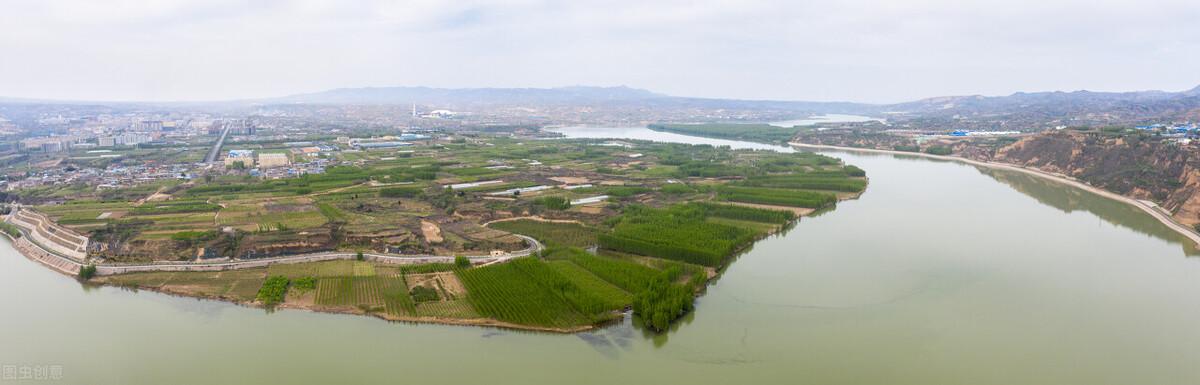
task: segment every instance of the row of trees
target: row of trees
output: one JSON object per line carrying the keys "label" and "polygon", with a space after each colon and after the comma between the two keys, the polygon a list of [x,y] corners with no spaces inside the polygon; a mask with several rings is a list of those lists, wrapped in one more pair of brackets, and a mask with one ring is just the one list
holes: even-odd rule
{"label": "row of trees", "polygon": [[705,221],[707,210],[704,206],[692,205],[678,205],[665,209],[654,209],[641,206],[628,206],[610,234],[603,234],[598,237],[600,246],[609,249],[709,266],[719,265],[727,255],[751,240],[757,233],[753,230]]}
{"label": "row of trees", "polygon": [[866,186],[866,181],[861,179],[852,179],[845,176],[828,176],[804,174],[787,174],[783,175],[776,175],[756,176],[748,178],[739,184],[740,186],[782,188],[789,189],[805,189],[856,192],[862,192]]}
{"label": "row of trees", "polygon": [[672,321],[693,310],[695,288],[690,284],[684,285],[673,283],[683,271],[678,267],[670,267],[657,276],[641,291],[635,294],[632,306],[635,315],[642,319],[646,326],[657,331],[663,331],[667,329]]}
{"label": "row of trees", "polygon": [[837,200],[833,194],[821,192],[801,191],[786,189],[728,186],[721,186],[717,188],[719,199],[730,201],[763,204],[810,208],[820,208],[835,204]]}
{"label": "row of trees", "polygon": [[711,216],[739,220],[767,223],[780,224],[785,224],[795,219],[795,214],[790,211],[774,210],[750,207],[738,206],[727,204],[718,204],[706,202],[691,203],[702,208],[707,216]]}

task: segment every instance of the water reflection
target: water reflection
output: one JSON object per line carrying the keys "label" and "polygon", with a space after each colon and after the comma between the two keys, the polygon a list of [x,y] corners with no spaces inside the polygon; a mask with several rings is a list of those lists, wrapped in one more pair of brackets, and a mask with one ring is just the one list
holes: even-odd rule
{"label": "water reflection", "polygon": [[[1186,256],[1200,256],[1200,247],[1186,237],[1171,229],[1140,209],[1124,202],[1107,198],[1083,189],[1021,172],[977,166],[970,166],[975,168],[982,174],[992,178],[1043,204],[1060,210],[1068,214],[1080,210],[1093,214],[1110,224],[1132,230],[1138,233],[1180,245]],[[852,154],[856,157],[865,158],[889,158],[922,162],[966,164],[958,161],[929,158],[925,156],[853,151],[820,149],[813,151],[837,158],[839,154]],[[813,149],[797,148],[803,151],[809,151]],[[868,186],[867,193],[872,190]]]}
{"label": "water reflection", "polygon": [[1181,245],[1186,256],[1200,256],[1200,251],[1194,243],[1138,208],[1126,203],[1103,197],[1089,191],[1066,185],[1047,179],[1015,171],[976,167],[982,173],[1045,205],[1070,213],[1081,210],[1095,215],[1108,223],[1129,229],[1139,233]]}

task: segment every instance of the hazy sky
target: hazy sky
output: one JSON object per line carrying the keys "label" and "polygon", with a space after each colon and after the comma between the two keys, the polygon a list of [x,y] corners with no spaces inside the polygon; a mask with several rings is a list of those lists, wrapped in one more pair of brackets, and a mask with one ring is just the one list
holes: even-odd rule
{"label": "hazy sky", "polygon": [[268,1],[186,0],[166,1],[82,0],[0,0],[0,96],[102,100],[207,100],[275,96],[343,87],[411,85],[442,87],[546,87],[572,85],[626,85],[675,95],[764,99],[890,102],[953,94],[1007,94],[1015,91],[1185,89],[1200,84],[1200,5],[1196,0],[966,0],[674,1],[633,0],[505,1]]}

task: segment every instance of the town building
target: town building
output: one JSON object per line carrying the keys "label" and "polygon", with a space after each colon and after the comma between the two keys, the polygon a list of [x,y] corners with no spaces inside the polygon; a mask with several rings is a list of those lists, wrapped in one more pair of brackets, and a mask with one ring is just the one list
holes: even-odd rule
{"label": "town building", "polygon": [[244,167],[249,168],[255,166],[254,152],[250,150],[230,150],[225,158],[224,163],[226,167],[231,167],[240,162]]}
{"label": "town building", "polygon": [[290,164],[287,154],[277,153],[258,154],[258,164],[260,168],[266,168],[285,167]]}

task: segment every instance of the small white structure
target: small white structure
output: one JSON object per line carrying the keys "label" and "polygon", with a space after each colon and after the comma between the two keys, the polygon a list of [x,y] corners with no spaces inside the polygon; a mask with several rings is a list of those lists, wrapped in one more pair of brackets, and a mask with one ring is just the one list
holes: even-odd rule
{"label": "small white structure", "polygon": [[543,185],[529,187],[521,188],[517,188],[494,192],[487,194],[490,195],[497,196],[506,195],[523,194],[551,189],[554,187]]}
{"label": "small white structure", "polygon": [[569,203],[573,206],[589,204],[601,202],[605,201],[610,197],[607,195],[601,195],[597,196],[573,200]]}
{"label": "small white structure", "polygon": [[465,183],[453,184],[445,187],[455,190],[483,186],[493,184],[503,183],[503,180],[488,180],[490,181],[485,181]]}

